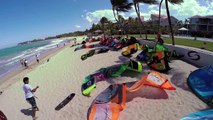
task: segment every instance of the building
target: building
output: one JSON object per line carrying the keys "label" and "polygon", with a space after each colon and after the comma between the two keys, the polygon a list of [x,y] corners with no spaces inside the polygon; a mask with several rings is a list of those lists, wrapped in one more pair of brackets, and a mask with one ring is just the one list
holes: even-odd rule
{"label": "building", "polygon": [[[158,14],[151,14],[151,20],[155,21],[159,19],[159,16]],[[161,17],[160,15],[161,19],[166,19],[168,17],[164,15],[161,15]]]}
{"label": "building", "polygon": [[193,16],[189,18],[189,31],[191,34],[195,34],[199,36],[206,37],[213,37],[213,16],[201,16],[195,15],[197,16]]}
{"label": "building", "polygon": [[[168,17],[164,15],[161,15],[160,22],[160,26],[169,26]],[[154,24],[158,24],[159,15],[157,14],[151,14],[151,20]],[[178,23],[179,20],[176,18],[172,16],[170,16],[171,20],[171,22],[173,25]]]}

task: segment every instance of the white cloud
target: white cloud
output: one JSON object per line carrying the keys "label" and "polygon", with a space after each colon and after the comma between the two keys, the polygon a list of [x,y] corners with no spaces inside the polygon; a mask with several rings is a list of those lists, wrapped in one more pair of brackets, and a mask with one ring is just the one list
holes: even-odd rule
{"label": "white cloud", "polygon": [[146,4],[142,3],[139,3],[139,7],[144,6]]}
{"label": "white cloud", "polygon": [[[199,15],[203,16],[208,15],[213,15],[213,4],[212,0],[203,0],[202,3],[198,0],[184,0],[184,3],[183,3],[179,5],[175,5],[169,4],[170,14],[170,15],[175,17],[179,19],[184,19],[195,15]],[[115,21],[113,14],[113,11],[110,9],[106,9],[104,10],[97,10],[93,12],[86,12],[84,16],[83,14],[82,17],[91,23],[98,23],[99,20],[103,17],[105,17],[112,21]],[[154,5],[140,4],[141,14],[141,16],[143,16],[145,20],[149,20],[151,14],[159,14],[158,7],[159,7],[158,5]],[[126,19],[129,17],[137,17],[134,7],[132,5],[132,9],[129,12],[120,14]],[[162,15],[166,15],[165,3],[163,1],[162,5],[161,12]],[[143,12],[146,11],[148,12]],[[149,9],[146,9],[147,8]]]}
{"label": "white cloud", "polygon": [[158,9],[159,6],[157,5],[150,5],[149,4],[148,9]]}
{"label": "white cloud", "polygon": [[[97,10],[93,12],[87,12],[85,16],[85,18],[88,22],[93,23],[98,23],[99,21],[102,17],[106,17],[108,20],[115,21],[113,13],[114,12],[110,9],[105,9],[103,10]],[[126,19],[128,17],[125,17],[125,13],[118,13],[121,15]]]}
{"label": "white cloud", "polygon": [[131,12],[129,15],[129,16],[134,18],[138,16],[137,15],[136,12]]}
{"label": "white cloud", "polygon": [[[144,20],[149,20],[152,13],[153,14],[159,14],[159,11],[154,9],[150,10],[148,11],[150,12],[141,12],[140,15],[144,17]],[[133,12],[130,12],[129,16],[132,17],[137,17],[137,15],[135,11],[131,11]],[[165,9],[161,9],[161,15],[166,15],[166,10]]]}
{"label": "white cloud", "polygon": [[[141,17],[144,17],[145,20],[148,20],[150,18],[150,14],[148,13],[140,13]],[[134,18],[138,17],[135,11],[134,11],[130,13],[129,16]]]}
{"label": "white cloud", "polygon": [[185,0],[183,1],[185,2],[180,5],[175,5],[169,4],[169,6],[170,10],[176,12],[177,14],[177,16],[184,16],[191,17],[189,16],[199,15],[203,16],[208,15],[212,15],[213,11],[213,5],[212,1],[210,5],[209,3],[211,2],[207,1],[206,2],[207,6],[202,5],[197,1],[199,0]]}
{"label": "white cloud", "polygon": [[[184,3],[183,3],[179,5],[174,5],[169,3],[169,5],[170,15],[179,18],[177,19],[182,19],[190,17],[196,15],[206,16],[207,15],[213,15],[213,4],[212,0],[204,0],[205,4],[206,5],[204,5],[203,1],[201,5],[198,1],[200,0],[184,0]],[[142,14],[140,15],[144,16],[145,21],[146,20],[150,19],[150,14],[159,14],[158,9],[158,5],[149,5],[148,8],[148,12],[142,12]],[[163,1],[162,5],[161,12],[162,15],[166,15],[165,3]],[[135,11],[133,11],[129,14],[132,16],[135,16],[136,18],[136,14]],[[141,7],[142,9],[142,6]]]}
{"label": "white cloud", "polygon": [[79,25],[75,25],[76,28],[81,28],[81,26]]}

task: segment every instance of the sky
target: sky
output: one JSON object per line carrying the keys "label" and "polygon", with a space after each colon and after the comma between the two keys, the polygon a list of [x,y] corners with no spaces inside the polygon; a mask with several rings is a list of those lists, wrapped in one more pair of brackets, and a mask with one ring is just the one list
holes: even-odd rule
{"label": "sky", "polygon": [[[43,38],[76,31],[81,30],[90,29],[92,24],[93,23],[97,23],[101,17],[106,17],[110,20],[114,21],[113,13],[111,9],[111,5],[110,0],[0,0],[0,49],[3,48],[16,45],[17,43],[30,40]],[[197,15],[205,16],[206,15],[213,15],[213,0],[186,0],[180,5],[176,5],[168,4],[171,12],[170,14],[180,20],[183,20],[192,16]],[[140,4],[140,8],[141,14],[146,20],[150,19],[150,14],[158,14],[158,5],[154,5]],[[119,13],[125,18],[132,17],[136,17],[135,9],[133,9],[126,13]],[[162,14],[166,15],[165,5],[163,2],[162,9]]]}

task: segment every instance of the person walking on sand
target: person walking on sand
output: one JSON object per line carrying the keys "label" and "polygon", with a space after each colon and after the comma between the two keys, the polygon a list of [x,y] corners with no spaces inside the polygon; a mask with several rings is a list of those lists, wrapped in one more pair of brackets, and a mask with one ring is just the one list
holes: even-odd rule
{"label": "person walking on sand", "polygon": [[36,53],[36,60],[38,64],[39,62],[38,53],[37,55]]}
{"label": "person walking on sand", "polygon": [[24,62],[23,58],[21,60],[20,58],[20,63],[23,67],[24,66]]}
{"label": "person walking on sand", "polygon": [[28,77],[24,77],[23,80],[23,84],[24,82],[23,88],[25,95],[26,100],[30,105],[31,103],[32,109],[32,116],[33,120],[34,120],[38,117],[34,116],[36,115],[36,111],[40,111],[39,110],[37,106],[36,101],[34,97],[33,93],[37,91],[36,90],[40,87],[38,85],[37,87],[33,89],[31,86],[30,84],[29,86],[29,78]]}
{"label": "person walking on sand", "polygon": [[25,58],[24,60],[24,65],[27,69],[28,67],[28,62]]}

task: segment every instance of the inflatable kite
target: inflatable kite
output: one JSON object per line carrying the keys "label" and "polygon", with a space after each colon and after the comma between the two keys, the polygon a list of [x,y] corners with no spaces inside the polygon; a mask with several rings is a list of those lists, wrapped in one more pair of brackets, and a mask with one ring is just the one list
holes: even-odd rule
{"label": "inflatable kite", "polygon": [[162,44],[157,43],[155,47],[152,49],[151,50],[148,46],[144,46],[143,49],[143,50],[137,57],[137,59],[141,61],[146,61],[147,65],[154,69],[155,70],[159,71],[160,72],[166,72],[170,70],[171,69],[168,62],[172,55],[172,52],[169,52],[166,47]]}
{"label": "inflatable kite", "polygon": [[196,96],[197,96],[204,102],[210,106],[213,107],[213,66],[211,65],[204,67],[194,71],[190,74],[187,80],[188,85]]}
{"label": "inflatable kite", "polygon": [[147,85],[163,89],[171,90],[175,90],[175,89],[172,85],[166,78],[162,77],[159,73],[155,72],[151,72],[151,73],[145,76],[140,80],[136,82],[134,82],[119,84],[110,85],[107,89],[100,93],[92,103],[89,109],[88,110],[87,119],[90,120],[118,120],[120,112],[125,108],[126,104],[127,92],[128,92],[132,93],[141,89],[142,87]]}
{"label": "inflatable kite", "polygon": [[1,110],[0,111],[0,120],[7,120],[7,118]]}
{"label": "inflatable kite", "polygon": [[129,57],[133,54],[137,52],[139,49],[140,51],[142,47],[139,43],[135,43],[135,44],[130,45],[122,49],[122,55],[128,57]]}
{"label": "inflatable kite", "polygon": [[136,38],[134,37],[130,37],[130,39],[126,39],[126,38],[121,39],[121,37],[111,37],[107,38],[101,38],[100,40],[100,44],[103,45],[113,48],[113,50],[117,51],[118,50],[122,48],[136,43],[140,44]]}
{"label": "inflatable kite", "polygon": [[81,59],[84,60],[88,58],[89,57],[93,56],[95,54],[105,53],[109,51],[109,49],[107,48],[99,48],[91,50],[90,50],[85,54],[81,56]]}
{"label": "inflatable kite", "polygon": [[142,64],[139,62],[135,62],[137,61],[130,60],[129,63],[125,64],[123,64],[119,65],[106,68],[102,68],[97,71],[96,70],[93,74],[89,75],[86,77],[85,78],[82,85],[81,90],[83,95],[88,96],[91,92],[96,86],[96,84],[97,82],[106,80],[108,78],[113,77],[117,77],[121,75],[121,74],[125,72],[123,71],[129,70],[138,72],[142,72]]}
{"label": "inflatable kite", "polygon": [[213,120],[213,109],[209,109],[211,110],[206,110],[193,113],[186,116],[180,119],[181,120]]}
{"label": "inflatable kite", "polygon": [[83,44],[83,45],[76,47],[74,51],[80,50],[83,49],[93,48],[95,46],[93,45],[87,45]]}

